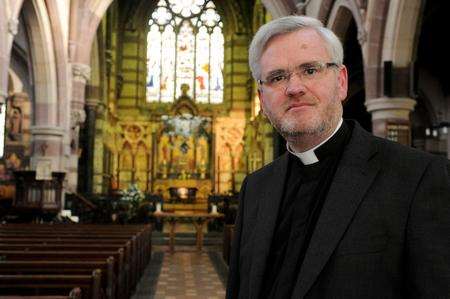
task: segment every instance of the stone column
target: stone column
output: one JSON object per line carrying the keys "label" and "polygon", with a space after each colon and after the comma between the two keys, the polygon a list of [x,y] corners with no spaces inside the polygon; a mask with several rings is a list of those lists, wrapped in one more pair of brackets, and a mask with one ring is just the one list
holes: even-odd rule
{"label": "stone column", "polygon": [[62,142],[65,131],[63,128],[56,127],[52,126],[41,126],[31,126],[30,130],[32,137],[32,154],[30,162],[31,169],[36,169],[39,164],[51,165],[51,171],[64,171],[61,166],[61,159],[63,152],[63,142]]}
{"label": "stone column", "polygon": [[18,31],[19,20],[11,17],[9,20],[0,20],[0,22],[4,22],[7,26],[8,32],[7,30],[6,36],[1,36],[7,38],[0,41],[3,45],[0,45],[0,139],[1,137],[0,146],[0,157],[2,157],[4,153],[4,145],[6,110],[6,104],[8,85],[8,70],[10,62],[11,45],[14,38]]}
{"label": "stone column", "polygon": [[7,95],[0,87],[0,158],[2,158],[4,154],[4,149],[5,143],[4,145],[5,135],[5,125],[6,111],[6,107],[5,103]]}
{"label": "stone column", "polygon": [[0,108],[5,108],[6,104],[7,93],[5,91],[4,92],[0,86]]}
{"label": "stone column", "polygon": [[450,161],[450,135],[449,128],[447,128],[447,157]]}
{"label": "stone column", "polygon": [[0,89],[0,107],[4,106],[2,105],[5,104],[7,96],[7,93],[1,89],[1,86]]}
{"label": "stone column", "polygon": [[85,91],[86,83],[90,78],[90,74],[91,70],[89,65],[78,63],[72,63],[72,73],[73,77],[72,82],[72,92],[70,120],[70,140],[71,138],[70,146],[71,150],[68,164],[67,175],[68,189],[74,192],[77,188],[78,178],[78,162],[80,154],[81,154],[79,146],[79,136],[80,124],[84,123],[86,116],[84,108],[85,102]]}
{"label": "stone column", "polygon": [[96,109],[99,101],[95,99],[87,99],[86,102],[86,116],[85,129],[86,135],[85,141],[86,143],[84,147],[85,152],[83,156],[85,160],[82,162],[85,163],[85,173],[83,173],[84,180],[83,185],[84,192],[88,194],[92,194],[93,188],[94,164],[95,137],[96,123]]}
{"label": "stone column", "polygon": [[[410,114],[414,109],[416,102],[413,98],[401,97],[395,98],[383,97],[382,98],[378,98],[367,100],[365,104],[368,112],[372,113],[372,130],[374,135],[384,138],[387,138],[409,146],[411,142],[411,129]],[[392,130],[387,130],[389,125]]]}

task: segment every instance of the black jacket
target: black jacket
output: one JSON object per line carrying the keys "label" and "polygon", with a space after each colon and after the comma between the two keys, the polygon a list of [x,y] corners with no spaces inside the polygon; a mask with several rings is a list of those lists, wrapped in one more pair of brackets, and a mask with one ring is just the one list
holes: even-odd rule
{"label": "black jacket", "polygon": [[[314,231],[291,298],[450,298],[450,165],[447,159],[415,150],[371,135],[355,124],[350,142],[345,149]],[[247,177],[241,187],[239,213],[236,221],[226,298],[258,298],[272,238],[286,173],[288,160],[286,154],[270,164]]]}

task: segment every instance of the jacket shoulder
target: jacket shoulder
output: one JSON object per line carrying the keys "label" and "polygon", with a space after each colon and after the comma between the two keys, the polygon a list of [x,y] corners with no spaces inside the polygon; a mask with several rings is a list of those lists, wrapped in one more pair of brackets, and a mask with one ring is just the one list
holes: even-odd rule
{"label": "jacket shoulder", "polygon": [[402,161],[409,161],[413,160],[423,162],[421,163],[427,164],[434,160],[441,160],[445,162],[450,162],[443,157],[423,151],[418,149],[403,145],[399,143],[382,138],[374,136],[372,136],[373,140],[379,150],[384,154],[384,158],[389,160]]}
{"label": "jacket shoulder", "polygon": [[263,178],[268,175],[270,175],[274,171],[285,164],[287,165],[288,154],[287,152],[282,155],[266,165],[259,169],[247,175],[247,179],[251,181],[255,179]]}

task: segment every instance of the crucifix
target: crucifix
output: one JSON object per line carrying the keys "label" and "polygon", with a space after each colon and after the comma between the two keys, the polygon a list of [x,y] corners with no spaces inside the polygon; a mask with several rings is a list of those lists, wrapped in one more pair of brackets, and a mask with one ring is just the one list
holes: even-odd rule
{"label": "crucifix", "polygon": [[48,144],[47,141],[44,141],[43,145],[42,143],[40,147],[40,148],[42,156],[46,156],[46,152],[48,148]]}

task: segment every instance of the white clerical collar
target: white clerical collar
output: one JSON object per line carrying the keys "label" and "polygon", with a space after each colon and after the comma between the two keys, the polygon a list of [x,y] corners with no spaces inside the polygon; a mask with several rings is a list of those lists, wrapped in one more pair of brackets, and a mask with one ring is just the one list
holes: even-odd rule
{"label": "white clerical collar", "polygon": [[294,152],[290,147],[289,143],[287,141],[286,146],[288,151],[292,154],[298,157],[304,165],[308,165],[313,164],[318,162],[319,160],[314,151],[336,134],[336,133],[342,125],[343,121],[343,119],[341,118],[333,133],[327,138],[319,144],[312,148],[304,152]]}

